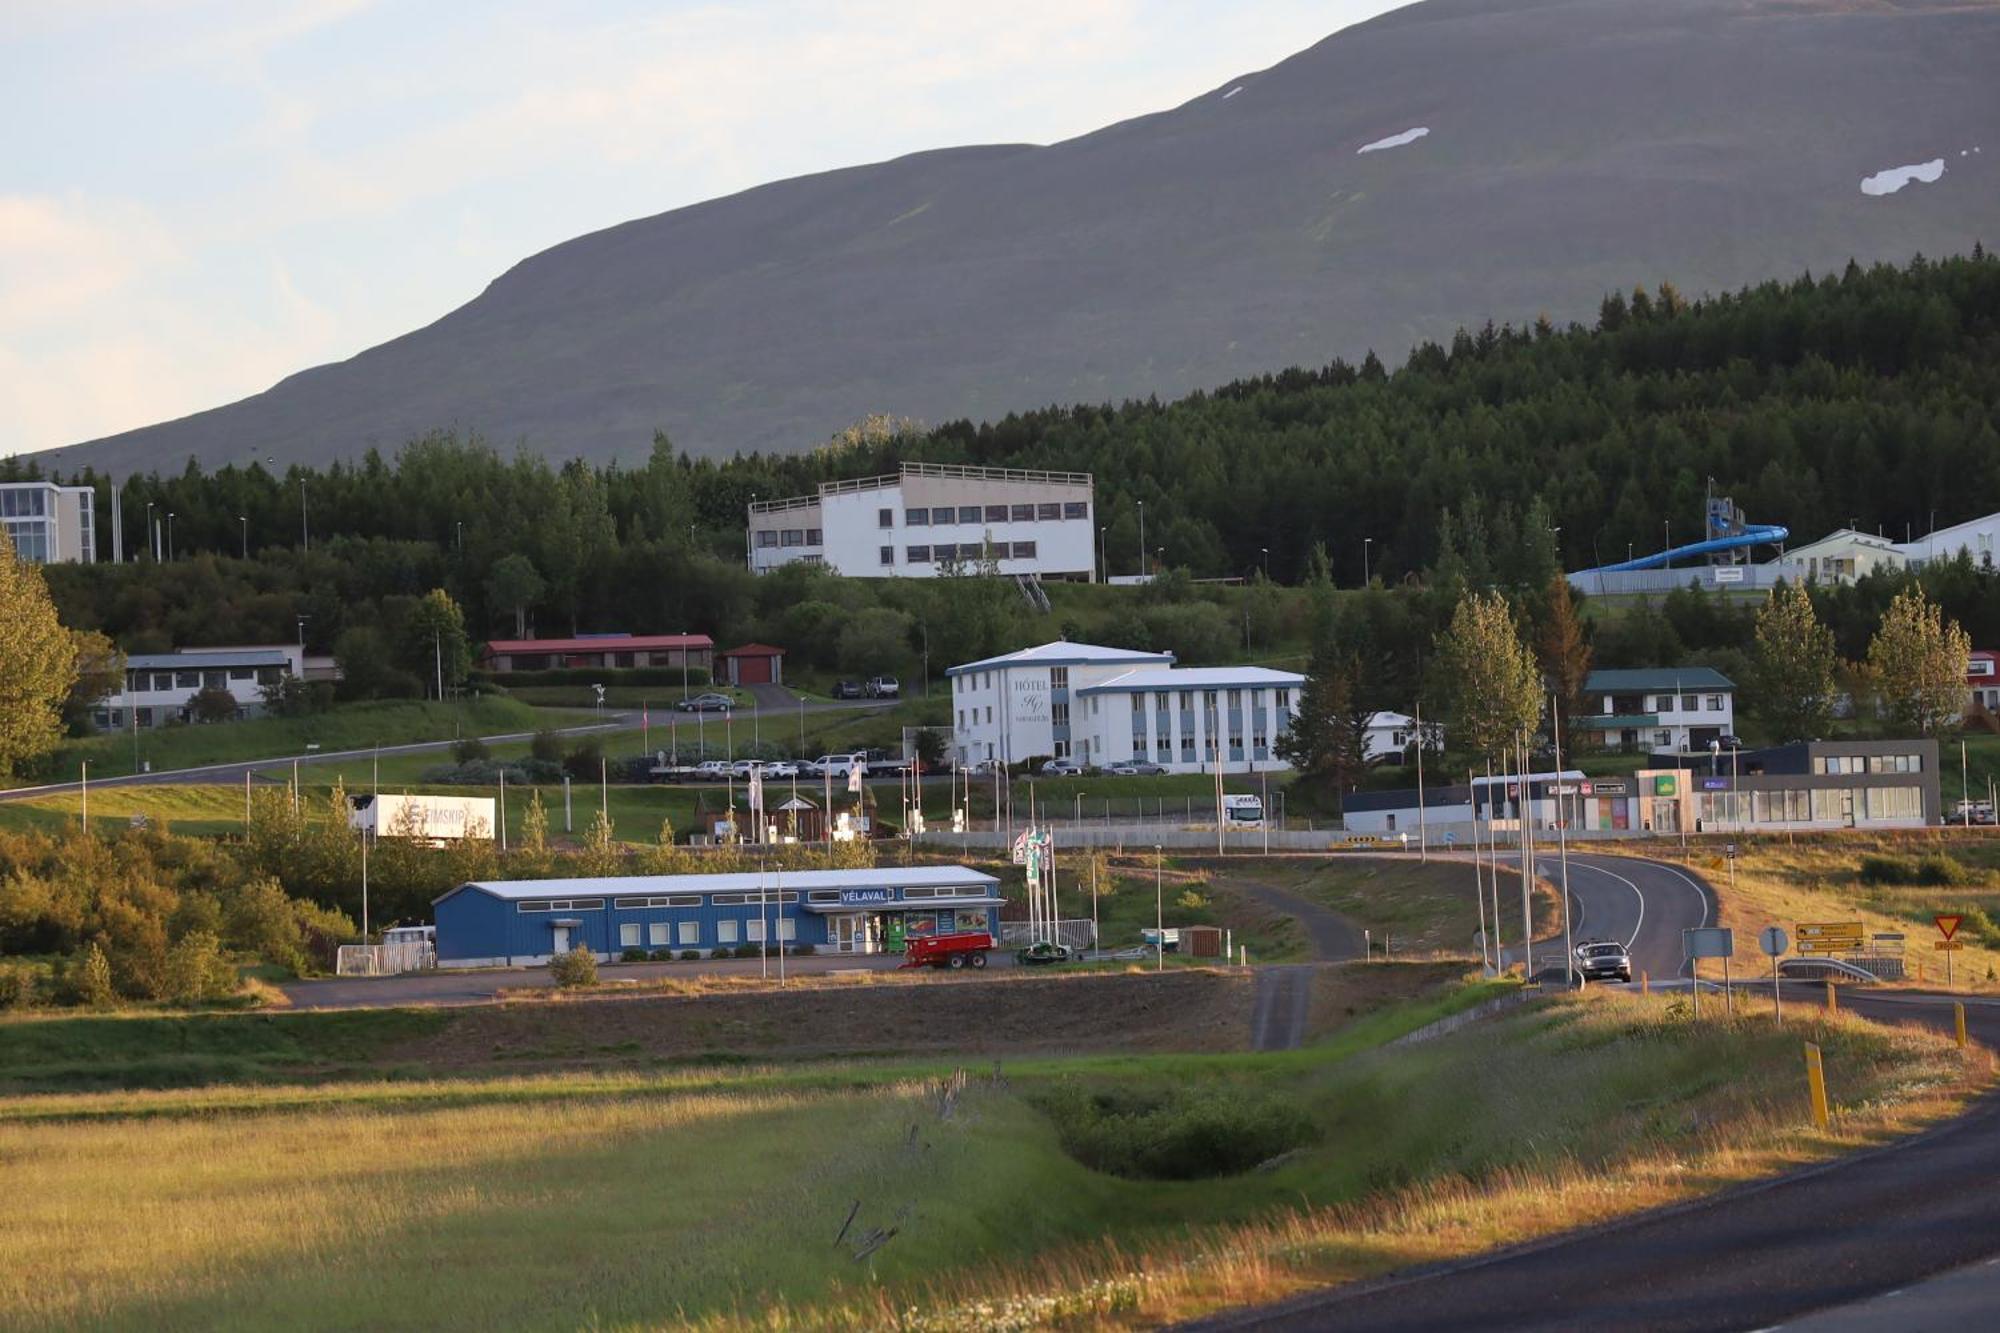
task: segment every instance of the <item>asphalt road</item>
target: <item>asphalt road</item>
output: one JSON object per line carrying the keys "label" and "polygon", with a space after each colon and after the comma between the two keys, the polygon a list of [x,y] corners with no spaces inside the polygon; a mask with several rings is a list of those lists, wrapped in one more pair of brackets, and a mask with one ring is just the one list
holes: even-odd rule
{"label": "asphalt road", "polygon": [[[1696,877],[1675,866],[1628,857],[1571,852],[1568,859],[1572,938],[1614,940],[1626,945],[1636,971],[1658,981],[1685,975],[1681,931],[1708,924],[1715,912],[1714,892]],[[1501,879],[1501,940],[1520,937],[1519,858],[1503,856],[1502,865],[1512,869],[1512,881],[1504,870]],[[1563,944],[1559,927],[1555,934],[1534,943],[1535,968],[1561,967]],[[1562,858],[1538,851],[1535,858],[1540,877],[1559,886],[1562,881]],[[1521,961],[1517,944],[1505,947],[1503,957],[1509,963]]]}
{"label": "asphalt road", "polygon": [[[1826,1310],[1802,1327],[1831,1329],[1992,1328],[2000,1281],[1980,1265],[2000,1254],[2000,1095],[1989,1095],[1949,1124],[1902,1142],[1615,1224],[1463,1261],[1307,1295],[1279,1305],[1225,1314],[1196,1325],[1208,1329],[1302,1330],[1331,1328],[1377,1330],[1636,1328],[1655,1330],[1763,1329]],[[1595,855],[1571,858],[1571,882],[1595,934],[1629,939],[1637,963],[1659,977],[1679,973],[1678,929],[1708,917],[1713,895],[1673,867]],[[1930,993],[1863,994],[1849,989],[1840,1003],[1872,1018],[1949,1025],[1951,998]],[[2000,1001],[1967,1001],[1970,1033],[1984,1044],[2000,1046]],[[1787,998],[1810,1003],[1823,989],[1787,985]],[[1600,874],[1577,875],[1579,860]],[[1975,1309],[1979,1317],[1967,1323],[1957,1313]]]}

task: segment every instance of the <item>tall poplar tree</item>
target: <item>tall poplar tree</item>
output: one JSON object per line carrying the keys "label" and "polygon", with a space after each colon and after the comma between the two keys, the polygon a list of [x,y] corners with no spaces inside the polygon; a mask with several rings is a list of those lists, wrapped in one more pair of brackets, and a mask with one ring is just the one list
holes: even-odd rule
{"label": "tall poplar tree", "polygon": [[1545,609],[1536,639],[1536,654],[1567,746],[1572,745],[1570,720],[1580,706],[1591,663],[1591,649],[1578,618],[1571,589],[1565,576],[1558,571],[1548,581],[1545,596]]}
{"label": "tall poplar tree", "polygon": [[23,762],[37,758],[53,750],[62,733],[62,708],[77,677],[77,651],[75,641],[59,620],[40,570],[16,557],[10,538],[0,529],[0,775],[12,775]]}
{"label": "tall poplar tree", "polygon": [[1438,636],[1434,664],[1436,687],[1431,693],[1444,701],[1445,741],[1455,752],[1479,756],[1501,756],[1522,734],[1531,734],[1539,724],[1542,689],[1541,674],[1534,655],[1523,641],[1513,613],[1501,595],[1470,592],[1460,599],[1449,626]]}
{"label": "tall poplar tree", "polygon": [[1838,657],[1832,632],[1819,620],[1804,584],[1783,582],[1772,590],[1757,617],[1750,681],[1754,710],[1779,741],[1810,740],[1825,734],[1832,715]]}
{"label": "tall poplar tree", "polygon": [[1913,586],[1894,597],[1868,650],[1868,675],[1890,720],[1898,729],[1934,737],[1959,725],[1970,698],[1966,678],[1971,646],[1969,637],[1956,622],[1944,622],[1940,607],[1928,601],[1921,586]]}

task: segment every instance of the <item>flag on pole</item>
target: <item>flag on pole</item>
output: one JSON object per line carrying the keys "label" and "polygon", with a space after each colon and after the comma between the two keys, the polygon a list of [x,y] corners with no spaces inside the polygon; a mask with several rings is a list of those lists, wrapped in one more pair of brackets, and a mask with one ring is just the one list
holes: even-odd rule
{"label": "flag on pole", "polygon": [[852,794],[859,795],[863,788],[863,767],[861,761],[857,760],[851,764],[848,774],[847,789]]}
{"label": "flag on pole", "polygon": [[761,766],[752,766],[748,781],[748,804],[753,811],[761,812],[764,806],[763,791],[763,776]]}

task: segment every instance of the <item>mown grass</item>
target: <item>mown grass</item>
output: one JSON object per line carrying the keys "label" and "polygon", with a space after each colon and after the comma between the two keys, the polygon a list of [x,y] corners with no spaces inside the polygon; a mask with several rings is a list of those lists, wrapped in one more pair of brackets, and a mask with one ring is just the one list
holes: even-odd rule
{"label": "mown grass", "polygon": [[[1387,942],[1392,953],[1476,955],[1481,917],[1472,865],[1467,861],[1436,859],[1424,862],[1412,853],[1394,857],[1346,856],[1336,858],[1271,860],[1243,870],[1235,860],[1228,863],[1226,875],[1257,878],[1328,907],[1367,931],[1377,948]],[[1531,902],[1537,938],[1559,925],[1557,894],[1539,879]],[[1502,876],[1503,941],[1511,941],[1519,934],[1519,875]]]}
{"label": "mown grass", "polygon": [[[1416,1016],[1379,1014],[1357,1040],[1277,1055],[1048,1058],[975,1071],[956,1095],[940,1086],[944,1062],[469,1081],[13,1099],[0,1107],[0,1135],[13,1200],[0,1241],[0,1324],[115,1328],[656,1326],[912,1329],[1140,1325],[1523,1238],[1681,1197],[1895,1132],[1954,1106],[1984,1067],[1935,1037],[1798,1011],[1781,1033],[1765,1017],[1696,1025],[1674,1000],[1595,994],[1538,1005],[1469,1032],[1389,1053],[1375,1048]],[[1258,1170],[1204,1181],[1121,1179],[1076,1162],[1035,1099],[1108,1088],[1129,1096],[1181,1089],[1221,1106],[1246,1089],[1304,1110],[1318,1138]],[[1807,1129],[1797,1050],[1802,1037],[1822,1042],[1841,1119],[1830,1136]]]}
{"label": "mown grass", "polygon": [[376,744],[403,744],[589,723],[590,717],[582,713],[539,710],[503,697],[482,697],[447,703],[408,700],[345,704],[302,718],[265,717],[224,724],[171,726],[139,731],[136,749],[130,732],[111,733],[65,742],[50,759],[43,782],[77,781],[81,763],[88,761],[96,778],[133,774],[142,760],[156,771],[301,754],[315,743],[323,752],[364,748]]}

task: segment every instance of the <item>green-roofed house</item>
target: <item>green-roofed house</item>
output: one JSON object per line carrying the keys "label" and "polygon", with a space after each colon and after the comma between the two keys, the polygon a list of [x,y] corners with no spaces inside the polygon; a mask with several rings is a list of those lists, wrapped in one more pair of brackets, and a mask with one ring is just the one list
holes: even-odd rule
{"label": "green-roofed house", "polygon": [[1670,750],[1706,754],[1714,741],[1726,748],[1732,747],[1735,684],[1719,672],[1707,666],[1593,670],[1585,681],[1583,707],[1572,723],[1581,743],[1594,735],[1606,750],[1652,752]]}

